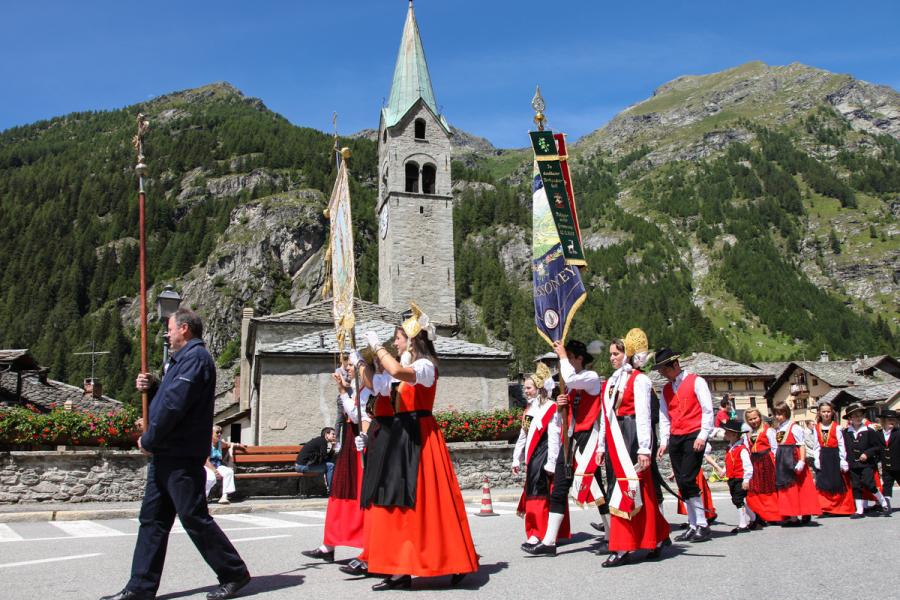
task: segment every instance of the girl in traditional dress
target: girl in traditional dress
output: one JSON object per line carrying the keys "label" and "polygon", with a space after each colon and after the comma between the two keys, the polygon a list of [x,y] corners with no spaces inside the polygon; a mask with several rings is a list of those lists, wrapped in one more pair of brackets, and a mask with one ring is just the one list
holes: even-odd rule
{"label": "girl in traditional dress", "polygon": [[855,510],[852,490],[848,474],[849,469],[843,435],[839,425],[835,419],[835,411],[833,405],[827,402],[819,402],[816,421],[814,426],[811,453],[814,459],[815,483],[819,501],[823,513],[835,515],[852,515]]}
{"label": "girl in traditional dress", "polygon": [[[335,462],[335,467],[326,512],[322,545],[314,549],[301,552],[306,557],[333,562],[335,546],[345,546],[362,549],[363,545],[364,516],[359,501],[362,482],[362,464],[361,454],[354,441],[357,436],[367,430],[371,419],[365,412],[365,407],[372,390],[367,387],[360,392],[360,411],[357,410],[355,399],[351,395],[354,389],[345,387],[345,382],[338,373],[332,375],[338,387],[339,395],[346,421],[342,429],[341,447]],[[361,372],[365,364],[359,356],[357,363],[349,368]],[[362,428],[359,424],[361,411]]]}
{"label": "girl in traditional dress", "polygon": [[804,430],[791,420],[792,408],[781,400],[773,406],[776,428],[775,436],[777,445],[775,458],[778,510],[784,520],[783,526],[795,526],[808,523],[813,515],[820,516],[822,512],[812,477],[806,464],[806,452]]}
{"label": "girl in traditional dress", "polygon": [[[523,383],[523,390],[528,403],[523,418],[522,426],[513,455],[512,472],[518,475],[524,457],[525,471],[524,489],[517,508],[517,514],[524,519],[527,540],[521,547],[534,546],[543,539],[546,532],[549,513],[549,497],[552,487],[552,481],[561,444],[561,423],[556,404],[550,397],[554,384],[548,367],[543,363],[539,363],[536,373],[528,376]],[[567,511],[558,535],[558,539],[567,539],[571,536]]]}
{"label": "girl in traditional dress", "polygon": [[401,382],[396,392],[395,412],[389,432],[382,431],[379,437],[389,436],[387,443],[373,448],[367,459],[367,469],[373,469],[372,485],[364,490],[362,503],[368,507],[366,541],[369,572],[390,575],[372,588],[377,591],[411,587],[411,576],[429,576],[452,575],[451,584],[458,584],[467,573],[478,571],[478,561],[468,524],[464,503],[443,436],[432,414],[438,377],[438,363],[434,346],[435,332],[427,316],[413,303],[413,315],[402,324],[411,358],[410,366],[403,366],[382,347],[377,334],[367,331],[366,337],[378,360],[390,375]]}
{"label": "girl in traditional dress", "polygon": [[660,511],[653,475],[651,396],[652,385],[649,378],[639,370],[647,361],[649,354],[646,335],[640,329],[632,329],[626,336],[625,341],[616,338],[609,347],[610,361],[616,372],[604,383],[601,393],[602,407],[599,442],[596,458],[598,466],[606,461],[608,499],[611,515],[608,539],[609,555],[601,566],[614,567],[626,563],[634,550],[648,549],[647,559],[658,558],[669,541],[670,527]]}
{"label": "girl in traditional dress", "polygon": [[778,508],[774,458],[776,445],[775,431],[763,421],[760,411],[755,408],[750,408],[744,412],[744,418],[749,428],[748,438],[753,472],[746,500],[747,504],[757,517],[750,525],[750,529],[758,529],[764,526],[766,522],[778,522],[781,518]]}

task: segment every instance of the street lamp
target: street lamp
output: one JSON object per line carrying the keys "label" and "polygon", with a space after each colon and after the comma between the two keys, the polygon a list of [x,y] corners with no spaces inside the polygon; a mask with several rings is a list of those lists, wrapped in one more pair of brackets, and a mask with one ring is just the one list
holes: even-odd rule
{"label": "street lamp", "polygon": [[[175,291],[171,285],[166,285],[163,291],[157,295],[156,305],[158,317],[161,322],[166,325],[170,316],[174,314],[178,309],[182,300],[181,296]],[[163,368],[165,369],[167,365],[169,357],[169,341],[167,328],[164,329]]]}

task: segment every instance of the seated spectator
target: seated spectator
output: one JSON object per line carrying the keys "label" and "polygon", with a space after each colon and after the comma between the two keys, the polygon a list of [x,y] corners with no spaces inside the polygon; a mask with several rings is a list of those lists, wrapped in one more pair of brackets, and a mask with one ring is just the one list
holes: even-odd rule
{"label": "seated spectator", "polygon": [[320,435],[303,445],[296,459],[295,470],[300,473],[315,472],[324,474],[327,488],[330,493],[335,460],[333,446],[336,440],[336,433],[333,427],[324,427]]}
{"label": "seated spectator", "polygon": [[230,504],[228,495],[235,492],[234,475],[234,470],[223,464],[225,456],[232,448],[246,448],[244,444],[231,443],[222,440],[222,428],[214,425],[212,433],[212,441],[210,454],[206,461],[206,495],[208,495],[218,479],[222,481],[222,494],[219,500],[220,504]]}

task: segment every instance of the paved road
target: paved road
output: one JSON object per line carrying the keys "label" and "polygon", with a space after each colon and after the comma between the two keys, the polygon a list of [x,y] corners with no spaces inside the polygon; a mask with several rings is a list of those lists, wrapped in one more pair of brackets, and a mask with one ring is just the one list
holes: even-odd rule
{"label": "paved road", "polygon": [[[524,556],[518,547],[524,536],[521,520],[515,516],[513,503],[494,502],[498,517],[469,519],[483,567],[458,589],[447,589],[447,578],[416,580],[413,588],[448,599],[470,597],[474,589],[482,599],[497,599],[577,596],[589,589],[594,596],[615,595],[617,599],[702,597],[758,600],[762,596],[785,598],[816,596],[826,598],[896,598],[895,574],[900,555],[900,512],[891,518],[823,519],[804,529],[773,528],[738,536],[729,535],[737,516],[725,495],[715,494],[722,523],[714,525],[715,540],[695,546],[675,544],[660,561],[632,564],[609,570],[600,568],[606,546],[589,533],[594,511],[573,510],[573,530],[580,533],[553,558]],[[137,526],[134,519],[0,524],[0,598],[12,600],[47,598],[94,598],[120,590],[127,579]],[[332,565],[307,560],[298,551],[314,547],[321,541],[324,510],[307,510],[224,515],[215,517],[243,555],[255,577],[244,596],[261,599],[344,598],[378,595],[369,589],[374,580],[347,578]],[[159,598],[204,598],[215,579],[179,526],[172,537]],[[677,528],[684,518],[674,514],[674,506],[667,501],[664,512]],[[338,561],[350,560],[356,551],[344,548],[338,550]],[[864,574],[864,590],[860,588],[855,574]],[[473,515],[480,507],[468,505]]]}

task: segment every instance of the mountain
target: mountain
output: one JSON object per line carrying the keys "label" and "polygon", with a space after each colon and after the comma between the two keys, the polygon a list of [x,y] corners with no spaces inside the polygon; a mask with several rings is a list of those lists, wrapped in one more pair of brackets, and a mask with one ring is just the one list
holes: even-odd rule
{"label": "mountain", "polygon": [[[899,103],[896,91],[800,65],[774,67],[753,63],[713,75],[684,77],[667,84],[572,146],[575,185],[589,266],[584,273],[589,298],[574,322],[572,336],[607,339],[637,325],[646,329],[653,345],[711,352],[743,360],[818,354],[824,345],[834,354],[898,352],[898,217],[900,213]],[[326,222],[322,213],[335,175],[331,135],[295,125],[226,83],[217,83],[112,111],[76,113],[0,132],[0,347],[29,347],[55,378],[76,383],[90,372],[88,360],[72,353],[88,349],[92,340],[113,358],[100,359],[97,372],[111,395],[134,400],[131,378],[138,368],[137,198],[132,139],[137,111],[150,115],[152,128],[146,140],[149,301],[169,283],[207,320],[206,342],[223,367],[229,367],[237,355],[240,310],[249,305],[261,315],[308,303],[320,294]],[[531,356],[547,350],[534,333],[530,293],[531,159],[527,150],[498,150],[485,140],[454,129],[455,230],[457,294],[464,336],[514,349],[518,371],[530,368]],[[376,142],[363,132],[339,141],[354,152],[350,164],[360,295],[371,301],[377,297],[377,244],[374,205],[377,188]],[[161,325],[151,323],[151,364],[160,364]]]}

